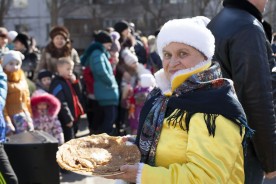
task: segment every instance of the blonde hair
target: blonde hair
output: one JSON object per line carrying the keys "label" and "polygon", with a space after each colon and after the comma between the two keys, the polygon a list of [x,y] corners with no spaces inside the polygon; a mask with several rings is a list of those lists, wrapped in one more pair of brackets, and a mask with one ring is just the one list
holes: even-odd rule
{"label": "blonde hair", "polygon": [[74,66],[74,63],[72,59],[68,57],[63,57],[59,58],[56,64],[57,66],[61,66],[65,64],[70,64],[68,65]]}

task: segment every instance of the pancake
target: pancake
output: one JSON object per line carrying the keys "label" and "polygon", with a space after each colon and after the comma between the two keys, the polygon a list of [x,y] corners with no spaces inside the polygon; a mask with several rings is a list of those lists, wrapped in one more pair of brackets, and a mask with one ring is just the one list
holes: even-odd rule
{"label": "pancake", "polygon": [[88,175],[106,176],[111,175],[122,173],[120,170],[120,166],[128,164],[128,165],[132,165],[138,163],[141,157],[140,152],[136,145],[132,144],[127,144],[123,141],[122,137],[118,137],[110,136],[106,134],[100,134],[74,139],[69,141],[60,146],[56,156],[57,161],[61,168],[74,172],[81,174]]}

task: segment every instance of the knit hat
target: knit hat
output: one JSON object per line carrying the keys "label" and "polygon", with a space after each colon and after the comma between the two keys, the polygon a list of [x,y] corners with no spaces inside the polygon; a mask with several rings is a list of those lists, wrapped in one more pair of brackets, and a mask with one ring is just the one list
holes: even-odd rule
{"label": "knit hat", "polygon": [[129,28],[129,25],[127,21],[122,20],[122,21],[116,23],[114,26],[115,31],[121,34],[123,31]]}
{"label": "knit hat", "polygon": [[23,33],[18,33],[18,34],[13,41],[14,42],[18,41],[22,43],[28,51],[29,48],[30,46],[30,40],[28,35]]}
{"label": "knit hat", "polygon": [[207,26],[209,24],[210,20],[208,17],[202,16],[195,16],[197,17],[193,17],[192,20],[196,23],[203,26]]}
{"label": "knit hat", "polygon": [[25,58],[23,54],[21,52],[12,50],[11,51],[5,52],[3,56],[3,60],[2,64],[3,68],[10,62],[13,61],[17,61],[21,64],[20,65],[22,64],[22,60]]}
{"label": "knit hat", "polygon": [[38,75],[38,79],[40,80],[45,77],[50,77],[51,78],[53,74],[51,74],[53,73],[47,70],[43,69],[39,71]]}
{"label": "knit hat", "polygon": [[184,19],[174,19],[167,22],[164,25],[161,29],[158,35],[157,40],[157,46],[158,52],[161,58],[163,57],[162,51],[164,47],[171,43],[172,42],[182,43],[190,46],[193,47],[199,51],[203,54],[210,60],[212,57],[214,53],[215,47],[215,41],[214,37],[210,31],[210,30],[206,28],[207,27],[202,24],[204,23],[199,23],[198,19],[188,18]]}
{"label": "knit hat", "polygon": [[119,40],[120,36],[121,35],[117,32],[114,31],[110,33],[112,40],[112,45],[110,51],[119,52],[121,48]]}
{"label": "knit hat", "polygon": [[18,34],[16,31],[9,31],[7,35],[9,39],[13,41],[16,37]]}
{"label": "knit hat", "polygon": [[97,31],[99,32],[94,32],[94,35],[95,41],[102,43],[102,44],[107,43],[112,43],[112,39],[109,33],[105,31]]}
{"label": "knit hat", "polygon": [[67,28],[63,26],[56,26],[54,27],[53,27],[49,34],[50,38],[53,40],[55,36],[60,35],[64,37],[66,41],[67,40],[68,40],[70,36],[69,32]]}
{"label": "knit hat", "polygon": [[0,37],[4,37],[7,38],[7,36],[8,32],[6,28],[2,27],[0,27]]}
{"label": "knit hat", "polygon": [[138,57],[128,49],[124,49],[122,53],[122,58],[124,61],[126,65],[130,66],[135,63],[138,63]]}

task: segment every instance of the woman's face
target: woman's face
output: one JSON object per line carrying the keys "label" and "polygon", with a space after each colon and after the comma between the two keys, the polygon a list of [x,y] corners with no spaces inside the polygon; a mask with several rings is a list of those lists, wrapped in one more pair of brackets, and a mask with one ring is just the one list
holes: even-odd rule
{"label": "woman's face", "polygon": [[61,35],[56,35],[53,40],[53,42],[56,48],[60,49],[64,47],[66,43],[66,42],[65,38]]}
{"label": "woman's face", "polygon": [[167,75],[168,79],[171,79],[171,76],[176,72],[180,70],[191,68],[198,64],[206,59],[199,51],[192,47],[182,43],[173,42],[163,48],[162,55],[163,53],[163,62],[162,60],[164,70],[166,75]]}

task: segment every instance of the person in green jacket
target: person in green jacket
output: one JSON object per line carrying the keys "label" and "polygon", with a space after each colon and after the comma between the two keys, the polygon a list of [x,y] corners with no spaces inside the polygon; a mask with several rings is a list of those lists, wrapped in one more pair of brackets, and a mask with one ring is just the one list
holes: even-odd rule
{"label": "person in green jacket", "polygon": [[119,100],[119,95],[118,86],[109,60],[110,56],[108,50],[110,50],[112,43],[112,39],[109,33],[104,31],[99,31],[94,34],[95,40],[86,50],[81,58],[82,65],[89,68],[91,71],[91,76],[93,79],[90,84],[86,84],[86,88],[91,88],[87,85],[92,85],[93,92],[89,95],[91,100],[91,94],[94,101],[94,106],[100,107],[93,110],[95,110],[92,121],[94,125],[93,126],[94,133],[104,133],[111,134],[113,129],[113,125],[117,117],[117,111]]}

